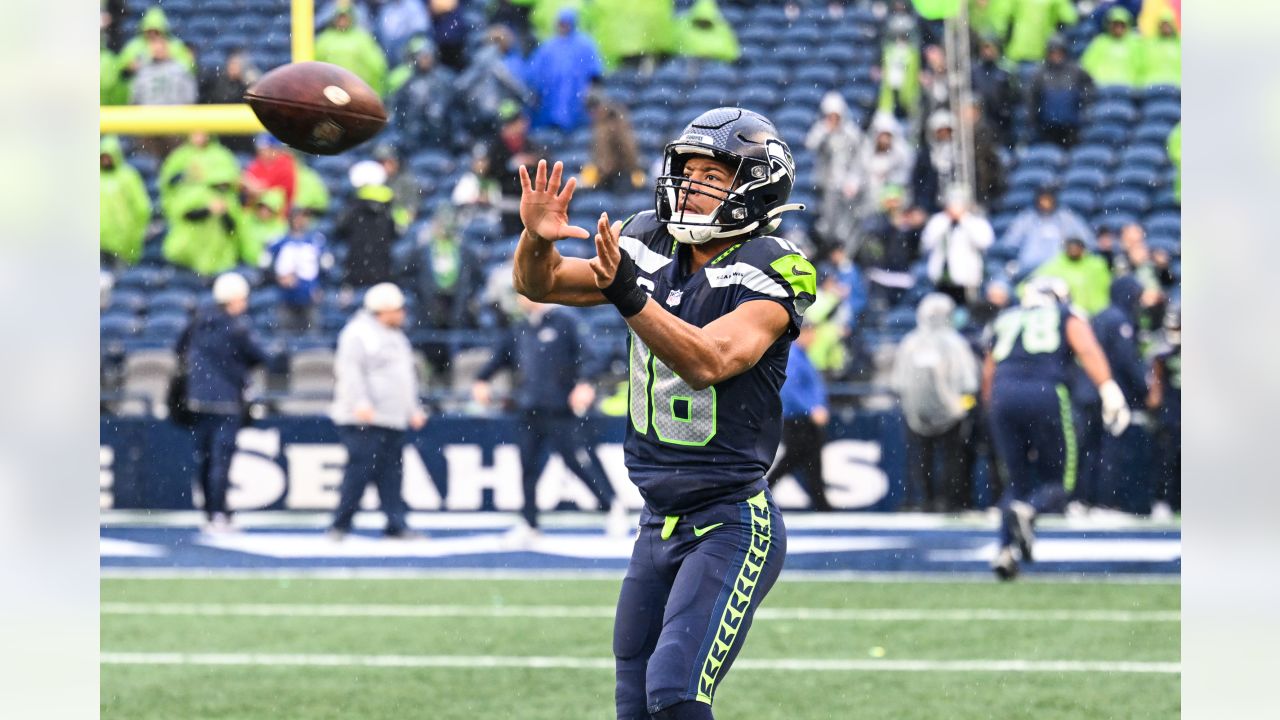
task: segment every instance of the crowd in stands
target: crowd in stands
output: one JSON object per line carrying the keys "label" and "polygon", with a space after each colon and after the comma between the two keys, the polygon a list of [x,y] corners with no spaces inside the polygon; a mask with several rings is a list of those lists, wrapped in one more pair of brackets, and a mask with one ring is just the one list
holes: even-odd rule
{"label": "crowd in stands", "polygon": [[[240,267],[259,289],[250,312],[258,331],[279,341],[331,342],[365,287],[392,280],[408,290],[408,331],[432,369],[446,378],[466,343],[439,331],[499,329],[512,321],[508,260],[519,230],[517,168],[543,157],[562,160],[581,181],[574,212],[625,215],[653,207],[651,179],[663,145],[700,109],[735,101],[771,116],[792,147],[798,167],[796,197],[810,208],[779,231],[807,248],[823,276],[808,356],[828,381],[888,383],[888,353],[917,323],[917,305],[935,289],[952,300],[951,321],[975,347],[984,326],[1030,277],[1049,275],[1066,281],[1075,307],[1092,317],[1112,305],[1112,286],[1129,277],[1140,285],[1134,326],[1148,358],[1160,347],[1162,316],[1180,297],[1180,3],[1176,0],[966,0],[972,39],[972,101],[959,108],[949,98],[942,23],[923,19],[908,0],[590,0],[334,0],[317,4],[316,58],[348,67],[384,96],[391,125],[369,145],[337,158],[308,158],[262,137],[104,138],[100,157],[103,273],[122,290],[156,291],[199,287],[221,272]],[[287,60],[287,35],[214,38],[201,18],[243,8],[237,1],[103,3],[101,103],[234,103],[261,72]],[[104,350],[171,339],[150,333],[153,310],[132,300],[104,304]],[[975,181],[970,189],[949,184],[961,118],[973,127]],[[622,356],[623,327],[611,316],[586,311],[582,322],[602,352]],[[288,2],[272,0],[256,11],[287,19]],[[567,241],[561,252],[590,254]]]}

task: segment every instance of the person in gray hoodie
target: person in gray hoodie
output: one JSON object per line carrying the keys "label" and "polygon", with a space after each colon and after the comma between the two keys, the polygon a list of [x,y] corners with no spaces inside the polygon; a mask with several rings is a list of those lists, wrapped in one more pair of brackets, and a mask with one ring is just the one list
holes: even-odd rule
{"label": "person in gray hoodie", "polygon": [[908,485],[907,505],[913,505],[916,498],[923,498],[923,509],[930,511],[958,511],[972,504],[971,478],[965,476],[962,460],[964,453],[964,420],[975,403],[975,395],[979,387],[979,371],[974,351],[950,323],[955,304],[950,297],[941,293],[930,293],[920,303],[917,310],[917,328],[909,333],[898,347],[892,371],[892,387],[899,396],[907,427]]}
{"label": "person in gray hoodie", "polygon": [[398,287],[388,282],[372,286],[364,295],[363,308],[354,315],[339,335],[335,365],[336,387],[331,416],[349,456],[340,491],[339,503],[329,533],[337,541],[350,532],[353,517],[369,481],[375,483],[386,520],[385,536],[406,539],[419,537],[406,526],[407,509],[401,494],[403,455],[407,429],[421,430],[427,419],[420,401],[417,377],[411,346],[402,328],[405,318],[405,298]]}

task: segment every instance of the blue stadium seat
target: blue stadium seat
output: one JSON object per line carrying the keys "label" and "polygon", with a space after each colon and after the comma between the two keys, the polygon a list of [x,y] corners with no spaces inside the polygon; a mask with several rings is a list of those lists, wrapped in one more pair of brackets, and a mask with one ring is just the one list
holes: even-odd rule
{"label": "blue stadium seat", "polygon": [[833,88],[840,83],[840,71],[835,67],[822,64],[810,64],[799,67],[792,77],[791,82],[810,85],[827,89]]}
{"label": "blue stadium seat", "polygon": [[1021,155],[1018,160],[1018,167],[1041,167],[1055,170],[1062,167],[1066,160],[1066,153],[1060,146],[1049,144],[1039,144],[1028,147]]}
{"label": "blue stadium seat", "polygon": [[771,48],[778,42],[778,33],[773,29],[765,25],[747,25],[738,32],[738,39],[743,49],[749,52],[752,48],[767,49]]}
{"label": "blue stadium seat", "polygon": [[[988,248],[986,255],[988,261],[993,261],[1000,264],[1003,264],[1016,259],[1019,253],[1019,248],[1014,245],[997,242]],[[1012,221],[1014,216],[1007,216],[1008,219],[1004,226],[997,235],[997,237],[1002,236],[1004,232]],[[993,230],[995,226],[993,222]]]}
{"label": "blue stadium seat", "polygon": [[147,295],[139,290],[124,288],[116,288],[111,292],[109,303],[103,314],[139,315],[147,308]]}
{"label": "blue stadium seat", "polygon": [[1020,190],[1024,189],[1033,191],[1040,187],[1053,183],[1056,179],[1057,173],[1050,169],[1035,166],[1025,167],[1020,166],[1007,178],[1010,189]]}
{"label": "blue stadium seat", "polygon": [[781,43],[773,52],[773,56],[777,61],[786,63],[793,66],[806,64],[810,57],[811,48],[795,45],[788,43]]}
{"label": "blue stadium seat", "polygon": [[1121,154],[1119,160],[1119,169],[1141,166],[1156,169],[1164,167],[1168,161],[1167,149],[1160,145],[1137,145],[1126,148]]}
{"label": "blue stadium seat", "polygon": [[1009,190],[999,201],[999,207],[1002,212],[1016,212],[1031,206],[1035,200],[1035,192],[1034,188],[1018,188]]}
{"label": "blue stadium seat", "polygon": [[797,85],[784,85],[779,88],[782,96],[780,104],[789,107],[810,107],[817,108],[826,90],[818,87]]}
{"label": "blue stadium seat", "polygon": [[1069,208],[1086,217],[1091,215],[1098,209],[1098,194],[1093,190],[1083,187],[1069,187],[1058,196],[1058,202],[1063,206]]}
{"label": "blue stadium seat", "polygon": [[1110,168],[1116,164],[1116,153],[1112,148],[1102,145],[1083,145],[1076,148],[1071,154],[1070,163],[1071,167],[1087,167]]}
{"label": "blue stadium seat", "polygon": [[1180,214],[1166,211],[1162,211],[1149,216],[1144,220],[1143,227],[1152,235],[1167,235],[1181,237],[1181,221]]}
{"label": "blue stadium seat", "polygon": [[1180,102],[1181,98],[1180,86],[1171,85],[1158,85],[1145,88],[1142,93],[1144,103],[1161,102]]}
{"label": "blue stadium seat", "polygon": [[1102,102],[1119,101],[1130,105],[1134,99],[1134,91],[1127,86],[1111,85],[1109,86],[1100,86],[1095,89],[1095,102]]}
{"label": "blue stadium seat", "polygon": [[658,106],[642,106],[634,111],[631,117],[632,128],[648,128],[660,131],[672,125],[672,114],[669,108]]}
{"label": "blue stadium seat", "polygon": [[916,312],[914,308],[910,307],[899,307],[888,310],[885,314],[882,320],[882,325],[883,329],[889,332],[900,333],[904,333],[908,332],[916,327]]}
{"label": "blue stadium seat", "polygon": [[138,318],[132,316],[120,314],[107,314],[100,317],[100,338],[104,341],[116,341],[125,340],[137,336],[142,330],[142,321]]}
{"label": "blue stadium seat", "polygon": [[1153,121],[1140,124],[1135,131],[1131,139],[1134,144],[1163,144],[1167,143],[1168,137],[1174,125],[1172,124],[1160,121]]}
{"label": "blue stadium seat", "polygon": [[878,103],[879,90],[874,87],[860,84],[844,88],[844,95],[847,102],[851,108],[857,108],[869,113]]}
{"label": "blue stadium seat", "polygon": [[1016,217],[1016,213],[1001,212],[993,215],[990,220],[996,238],[1002,237],[1006,232]]}
{"label": "blue stadium seat", "polygon": [[272,286],[268,286],[259,289],[250,294],[249,307],[250,312],[256,314],[266,308],[272,308],[279,304],[281,300],[281,292],[279,288]]}
{"label": "blue stadium seat", "polygon": [[1122,228],[1126,225],[1138,222],[1138,217],[1134,214],[1122,212],[1109,212],[1105,210],[1092,216],[1090,221],[1095,230],[1100,231],[1105,230],[1114,233],[1119,233]]}
{"label": "blue stadium seat", "polygon": [[789,73],[785,67],[779,64],[770,62],[766,64],[757,64],[747,68],[741,76],[741,82],[747,86],[758,85],[781,88],[788,83]]}
{"label": "blue stadium seat", "polygon": [[675,57],[663,63],[655,69],[650,82],[656,85],[668,87],[686,85],[693,77],[693,70],[687,59],[680,57]]}
{"label": "blue stadium seat", "polygon": [[117,291],[125,289],[154,290],[165,287],[172,273],[171,269],[163,267],[135,266],[123,269],[115,279],[114,287]]}
{"label": "blue stadium seat", "polygon": [[[736,92],[734,88],[728,85],[718,84],[704,85],[700,84],[688,90],[685,99],[686,106],[694,106],[701,108],[698,112],[719,106],[732,105],[736,97]],[[682,125],[693,119],[691,116],[687,118],[673,118],[678,124]],[[657,107],[663,107],[667,104],[664,102],[656,104]]]}
{"label": "blue stadium seat", "polygon": [[838,68],[851,66],[856,63],[858,54],[850,44],[829,43],[819,47],[816,52],[815,59],[818,63]]}
{"label": "blue stadium seat", "polygon": [[190,322],[190,316],[184,313],[162,313],[148,316],[142,328],[142,335],[147,338],[163,341],[176,341]]}
{"label": "blue stadium seat", "polygon": [[778,106],[780,101],[779,93],[770,87],[764,86],[745,86],[739,93],[737,100],[739,106],[767,115],[771,114],[774,108]]}
{"label": "blue stadium seat", "polygon": [[453,158],[447,153],[435,150],[423,150],[409,157],[407,164],[411,172],[420,177],[440,177],[445,176],[453,172],[455,166]]}
{"label": "blue stadium seat", "polygon": [[1143,118],[1147,121],[1162,121],[1175,123],[1181,120],[1181,102],[1165,100],[1154,100],[1144,105],[1143,110]]}
{"label": "blue stadium seat", "polygon": [[1134,165],[1130,166],[1122,166],[1113,179],[1116,186],[1137,189],[1148,192],[1157,188],[1162,185],[1159,173],[1151,167],[1143,165]]}
{"label": "blue stadium seat", "polygon": [[811,53],[823,44],[823,33],[818,27],[811,25],[803,25],[797,24],[783,31],[783,37],[785,42]]}
{"label": "blue stadium seat", "polygon": [[1092,193],[1102,189],[1109,184],[1108,174],[1098,167],[1078,166],[1070,169],[1063,178],[1063,186],[1069,189],[1078,188],[1086,189]]}
{"label": "blue stadium seat", "polygon": [[168,278],[167,287],[172,288],[184,288],[201,293],[207,292],[211,285],[214,278],[202,276],[184,268],[172,268]]}
{"label": "blue stadium seat", "polygon": [[1169,187],[1156,193],[1152,203],[1153,209],[1163,211],[1180,211],[1180,201],[1175,195],[1173,188]]}
{"label": "blue stadium seat", "polygon": [[174,288],[151,295],[148,305],[148,314],[189,313],[194,310],[197,304],[197,294],[192,290],[180,288]]}
{"label": "blue stadium seat", "polygon": [[1142,215],[1150,208],[1150,201],[1146,193],[1126,188],[1119,188],[1110,191],[1102,197],[1100,206],[1104,212],[1113,212],[1134,215]]}
{"label": "blue stadium seat", "polygon": [[1129,127],[1125,125],[1106,123],[1088,125],[1080,134],[1080,142],[1087,144],[1098,144],[1116,147],[1123,145],[1127,140],[1129,132]]}
{"label": "blue stadium seat", "polygon": [[724,63],[714,62],[703,65],[698,74],[697,79],[697,84],[708,84],[721,83],[729,85],[741,82],[742,70]]}
{"label": "blue stadium seat", "polygon": [[1104,101],[1100,100],[1092,105],[1086,112],[1086,121],[1090,123],[1105,123],[1128,124],[1134,123],[1138,117],[1137,111],[1131,103],[1126,101]]}

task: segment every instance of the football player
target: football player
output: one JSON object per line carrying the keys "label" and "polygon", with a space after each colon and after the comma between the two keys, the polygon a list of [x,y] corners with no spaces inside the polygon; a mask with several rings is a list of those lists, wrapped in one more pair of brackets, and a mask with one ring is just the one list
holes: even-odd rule
{"label": "football player", "polygon": [[517,290],[534,300],[575,305],[613,304],[629,326],[630,389],[624,461],[644,500],[640,529],[619,598],[614,633],[618,719],[708,720],[715,693],[741,648],[757,608],[778,577],[785,556],[786,530],[764,479],[778,447],[781,424],[780,392],[791,344],[816,293],[815,269],[799,249],[771,235],[783,213],[803,207],[787,202],[794,182],[794,160],[772,122],[754,112],[725,106],[698,115],[665,150],[662,175],[656,181],[656,208],[612,224],[602,213],[595,229],[596,256],[590,260],[561,257],[553,244],[561,238],[589,238],[587,230],[568,225],[567,209],[577,181],[571,177],[561,188],[562,164],[539,162],[534,178],[521,167],[523,231],[515,254],[514,277]]}
{"label": "football player", "polygon": [[999,503],[1002,513],[999,548],[991,568],[1001,580],[1010,580],[1020,571],[1014,548],[1016,544],[1023,563],[1033,561],[1034,520],[1042,512],[1060,512],[1065,506],[1074,487],[1078,459],[1070,398],[1067,389],[1069,365],[1078,360],[1089,380],[1099,389],[1104,427],[1115,436],[1127,427],[1131,416],[1124,394],[1111,376],[1111,370],[1088,322],[1068,308],[1066,284],[1055,278],[1037,278],[1027,283],[1021,304],[1003,311],[993,323],[993,336],[984,360],[982,392],[997,455],[1008,483]]}
{"label": "football player", "polygon": [[1156,436],[1157,458],[1157,483],[1155,497],[1157,504],[1164,503],[1163,511],[1180,512],[1181,438],[1181,338],[1181,315],[1179,302],[1171,302],[1167,308],[1163,324],[1164,347],[1154,356],[1147,407],[1157,413],[1158,427]]}

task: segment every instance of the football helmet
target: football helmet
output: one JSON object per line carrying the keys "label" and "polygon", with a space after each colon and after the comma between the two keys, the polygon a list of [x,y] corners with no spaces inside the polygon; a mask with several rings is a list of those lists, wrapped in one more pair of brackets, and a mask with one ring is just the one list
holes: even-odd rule
{"label": "football helmet", "polygon": [[1068,303],[1070,299],[1070,289],[1064,280],[1056,277],[1040,276],[1032,279],[1027,282],[1023,290],[1022,305],[1026,307],[1037,307]]}
{"label": "football helmet", "polygon": [[[714,238],[728,238],[771,232],[777,227],[783,212],[804,209],[803,204],[787,203],[794,183],[795,165],[790,149],[771,122],[759,113],[734,107],[721,107],[702,113],[690,123],[676,140],[665,147],[662,173],[656,182],[656,216],[678,242],[698,245]],[[683,176],[688,159],[699,156],[711,158],[727,165],[733,176],[728,190]],[[711,213],[693,213],[686,205],[693,194],[713,197],[719,203]]]}

